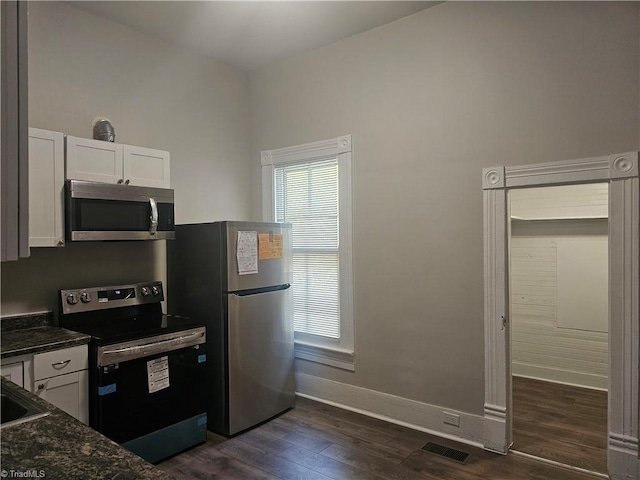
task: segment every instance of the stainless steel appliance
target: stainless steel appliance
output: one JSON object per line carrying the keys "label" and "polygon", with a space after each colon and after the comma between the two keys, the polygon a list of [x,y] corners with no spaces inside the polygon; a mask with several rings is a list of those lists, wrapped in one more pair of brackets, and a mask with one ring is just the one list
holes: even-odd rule
{"label": "stainless steel appliance", "polygon": [[140,284],[61,290],[59,297],[59,325],[65,328],[86,333],[92,337],[89,347],[89,426],[152,463],[206,441],[206,408],[205,395],[207,352],[205,328],[197,321],[175,316],[163,315],[161,305],[164,295],[161,281]]}
{"label": "stainless steel appliance", "polygon": [[119,240],[151,240],[174,239],[174,191],[170,189],[143,187],[120,184],[110,184],[67,179],[65,187],[66,195],[66,237],[68,241]]}
{"label": "stainless steel appliance", "polygon": [[295,405],[293,326],[291,308],[290,284],[292,276],[291,257],[291,229],[289,224],[238,222],[228,221],[176,226],[176,242],[167,243],[169,311],[189,316],[206,324],[209,356],[207,364],[209,385],[207,394],[209,430],[226,435],[233,435],[268,419]]}

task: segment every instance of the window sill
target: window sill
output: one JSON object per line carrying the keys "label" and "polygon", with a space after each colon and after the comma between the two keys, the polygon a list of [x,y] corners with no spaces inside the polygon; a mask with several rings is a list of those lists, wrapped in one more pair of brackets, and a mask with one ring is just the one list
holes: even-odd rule
{"label": "window sill", "polygon": [[355,365],[354,360],[355,356],[352,350],[343,349],[318,345],[299,341],[295,341],[295,358],[331,366],[350,371],[355,371]]}

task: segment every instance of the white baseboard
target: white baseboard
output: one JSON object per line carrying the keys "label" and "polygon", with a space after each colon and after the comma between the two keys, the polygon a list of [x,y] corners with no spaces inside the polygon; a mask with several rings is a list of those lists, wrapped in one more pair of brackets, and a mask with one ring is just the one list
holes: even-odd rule
{"label": "white baseboard", "polygon": [[[483,441],[483,416],[471,414],[444,407],[424,403],[381,392],[301,373],[296,373],[296,394],[300,396],[403,426],[477,447],[484,448]],[[445,413],[459,416],[460,426],[458,427],[443,423]]]}
{"label": "white baseboard", "polygon": [[573,466],[541,457],[529,454],[515,450],[510,450],[510,454],[533,460],[539,462],[560,467],[566,469],[586,474],[593,477],[597,477],[605,479],[610,480],[609,475],[602,473],[589,470],[578,467]]}
{"label": "white baseboard", "polygon": [[608,390],[608,380],[607,376],[578,372],[522,363],[512,362],[512,373],[513,375],[548,381],[569,385],[602,390]]}
{"label": "white baseboard", "polygon": [[611,480],[637,480],[640,475],[640,460],[638,457],[638,438],[616,434],[609,432],[609,472]]}

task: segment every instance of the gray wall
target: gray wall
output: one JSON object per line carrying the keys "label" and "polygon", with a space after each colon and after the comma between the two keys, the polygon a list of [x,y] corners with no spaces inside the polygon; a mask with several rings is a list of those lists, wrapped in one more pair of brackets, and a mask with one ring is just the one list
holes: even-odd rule
{"label": "gray wall", "polygon": [[264,68],[250,76],[254,216],[261,216],[259,151],[330,138],[345,134],[353,134],[355,325],[355,373],[298,360],[297,371],[416,400],[481,415],[484,389],[483,324],[483,255],[481,168],[491,166],[546,162],[634,150],[639,148],[639,4],[634,3],[551,2],[447,2],[401,20]]}
{"label": "gray wall", "polygon": [[[216,61],[185,51],[59,2],[29,2],[29,113],[31,126],[91,138],[93,120],[100,116],[109,118],[114,125],[118,142],[166,150],[171,153],[171,185],[175,190],[177,223],[250,218],[250,191],[248,79],[245,73]],[[32,249],[31,258],[1,265],[2,315],[56,309],[55,294],[56,289],[165,278],[164,242],[69,244],[62,249]]]}
{"label": "gray wall", "polygon": [[[356,373],[350,373],[300,360],[298,371],[480,415],[483,409],[483,309],[481,167],[577,158],[639,148],[639,15],[637,3],[547,2],[447,2],[407,18],[271,66],[248,76],[228,66],[184,51],[58,2],[30,2],[30,125],[90,138],[93,118],[106,115],[115,126],[118,141],[171,151],[178,222],[261,218],[259,151],[352,133],[354,144],[354,252],[356,339]],[[61,249],[33,249],[31,258],[1,265],[2,315],[55,308],[55,289],[68,287],[143,280],[165,276],[163,242],[153,243],[71,245]]]}

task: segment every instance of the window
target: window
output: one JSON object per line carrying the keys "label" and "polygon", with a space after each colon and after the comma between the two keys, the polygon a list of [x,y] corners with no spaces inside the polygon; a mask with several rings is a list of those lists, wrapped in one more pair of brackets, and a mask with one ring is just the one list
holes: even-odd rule
{"label": "window", "polygon": [[351,136],[345,136],[325,141],[262,152],[263,184],[263,217],[267,221],[288,222],[292,224],[293,279],[293,310],[297,357],[354,371],[351,263]]}

